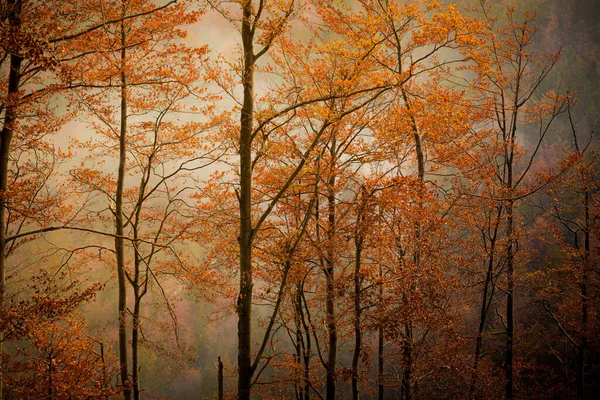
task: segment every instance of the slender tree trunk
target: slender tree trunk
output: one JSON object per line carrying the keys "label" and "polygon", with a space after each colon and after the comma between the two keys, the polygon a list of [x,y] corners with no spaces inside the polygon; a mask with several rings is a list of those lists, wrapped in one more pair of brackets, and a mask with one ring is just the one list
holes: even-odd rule
{"label": "slender tree trunk", "polygon": [[584,196],[584,203],[585,213],[584,222],[585,226],[584,239],[584,254],[582,280],[580,284],[581,302],[581,317],[582,321],[581,332],[581,342],[578,348],[577,371],[577,390],[579,399],[585,399],[585,355],[587,344],[588,316],[588,282],[590,246],[590,229],[589,200],[590,194],[588,189],[586,188]]}
{"label": "slender tree trunk", "polygon": [[132,328],[132,374],[133,396],[134,400],[139,400],[140,396],[139,367],[138,363],[139,361],[138,353],[139,347],[139,337],[140,315],[141,298],[139,285],[137,281],[135,281],[134,292],[134,297],[135,301],[133,313]]}
{"label": "slender tree trunk", "polygon": [[[506,345],[505,368],[506,385],[505,390],[505,396],[506,400],[513,400],[513,361],[514,339],[514,323],[513,316],[514,306],[513,302],[514,292],[514,254],[515,250],[514,245],[514,201],[511,197],[507,204],[507,214],[506,237],[508,241],[506,267],[507,265],[507,292],[506,315],[507,322],[506,327]],[[516,131],[516,122],[517,116],[515,112],[513,116],[513,121],[508,144],[505,139],[505,146],[509,146],[505,152],[505,159],[506,177],[505,186],[509,197],[513,196],[513,166]]]}
{"label": "slender tree trunk", "polygon": [[507,207],[507,228],[506,235],[508,239],[507,260],[507,300],[506,309],[507,327],[505,368],[506,376],[505,398],[509,400],[513,399],[513,357],[514,335],[513,305],[514,287],[514,247],[513,240],[514,232],[513,203],[511,199]]}
{"label": "slender tree trunk", "polygon": [[[363,239],[360,231],[356,233],[355,242],[355,259],[354,282],[354,331],[355,339],[352,363],[352,396],[353,400],[358,400],[359,396],[359,385],[358,369],[360,357],[362,336],[361,320],[361,281],[360,276]],[[361,213],[359,213],[356,224],[361,224]],[[360,225],[356,229],[361,229]]]}
{"label": "slender tree trunk", "polygon": [[239,237],[240,255],[240,270],[239,295],[237,303],[238,323],[238,399],[243,400],[250,400],[251,380],[253,374],[251,360],[251,320],[253,287],[252,274],[252,251],[253,231],[251,215],[252,173],[251,149],[254,105],[253,90],[254,67],[253,32],[251,25],[252,12],[251,1],[243,2],[242,37],[244,55],[243,76],[243,103],[241,113],[241,123],[239,149],[240,157],[240,191],[239,196],[240,218],[240,233]]}
{"label": "slender tree trunk", "polygon": [[335,400],[336,372],[337,340],[337,331],[335,317],[335,304],[334,269],[333,265],[329,265],[326,270],[326,315],[328,335],[328,348],[326,386],[326,400]]}
{"label": "slender tree trunk", "polygon": [[[405,325],[405,338],[403,348],[403,360],[404,368],[402,381],[403,395],[403,399],[407,400],[411,400],[412,396],[412,390],[411,386],[413,363],[413,327],[412,322],[409,318]],[[423,215],[424,211],[423,208],[424,200],[425,184],[424,180],[425,174],[425,159],[421,135],[418,130],[417,122],[413,114],[410,114],[415,145],[415,149],[417,161],[417,170],[419,182],[418,205]],[[416,246],[413,258],[415,267],[419,270],[421,262],[421,251],[422,225],[420,219],[415,222],[415,234]],[[407,110],[412,110],[406,93],[403,88],[402,92]],[[416,282],[413,285],[413,292],[416,292]]]}
{"label": "slender tree trunk", "polygon": [[334,243],[336,224],[336,215],[335,192],[336,175],[334,170],[336,165],[336,143],[335,132],[333,138],[330,144],[331,148],[331,174],[328,181],[328,195],[327,199],[328,203],[328,253],[325,272],[326,280],[326,316],[328,336],[328,352],[327,363],[326,386],[326,400],[335,400],[337,343],[337,331],[335,315],[335,282],[334,271],[335,263],[334,258],[335,254],[334,247]]}
{"label": "slender tree trunk", "polygon": [[[506,129],[506,123],[502,124],[502,130],[504,142],[505,167],[505,185],[506,193],[510,199],[507,201],[507,216],[506,237],[508,241],[506,266],[507,264],[507,302],[506,307],[507,329],[505,367],[506,379],[505,396],[506,400],[512,400],[514,395],[513,390],[513,380],[514,322],[514,262],[515,250],[514,207],[514,201],[512,198],[514,190],[514,161],[519,107],[518,102],[521,84],[521,74],[517,79],[512,108],[512,116],[509,130]],[[522,60],[522,53],[518,53],[517,59],[518,71],[521,72]]]}
{"label": "slender tree trunk", "polygon": [[584,400],[585,398],[585,374],[584,370],[585,366],[585,353],[587,345],[587,328],[588,310],[587,299],[588,295],[587,290],[587,279],[588,281],[587,271],[585,271],[582,278],[581,291],[582,302],[581,306],[582,320],[582,337],[581,342],[578,348],[577,369],[577,377],[576,375],[578,398]]}
{"label": "slender tree trunk", "polygon": [[304,374],[304,400],[309,400],[310,398],[310,392],[309,394],[310,386],[310,378],[309,374],[310,362],[310,349],[308,348],[306,353],[304,357],[304,370],[303,368]]}
{"label": "slender tree trunk", "polygon": [[[302,353],[303,352],[302,345],[302,334],[299,325],[298,319],[296,322],[296,336],[294,345],[295,351],[294,357],[297,364],[301,369],[303,364]],[[294,384],[296,399],[301,400],[303,399],[303,388],[304,386],[301,379],[294,379]],[[299,318],[296,310],[296,319]],[[297,304],[296,309],[297,311]]]}
{"label": "slender tree trunk", "polygon": [[305,348],[303,350],[303,381],[304,387],[303,392],[304,396],[304,400],[309,400],[310,396],[309,394],[310,386],[310,368],[311,346],[311,335],[307,322],[306,324],[305,316],[303,310],[303,305],[305,301],[304,296],[304,291],[303,284],[298,286],[298,303],[299,307],[298,311],[300,316],[300,320],[302,324],[302,328],[304,332],[306,340],[305,344]]}
{"label": "slender tree trunk", "polygon": [[328,348],[326,386],[326,400],[335,400],[336,370],[337,342],[337,334],[335,316],[335,306],[334,269],[332,264],[326,268],[326,293],[326,307],[328,338]]}
{"label": "slender tree trunk", "polygon": [[[125,387],[123,394],[125,400],[131,400],[131,391],[129,387],[129,375],[128,373],[126,315],[127,311],[125,262],[124,257],[124,231],[123,212],[122,208],[123,204],[123,195],[126,161],[127,108],[127,83],[125,70],[126,58],[126,41],[125,24],[121,21],[121,103],[120,110],[121,114],[119,144],[119,158],[117,184],[115,199],[115,225],[116,229],[115,244],[115,248],[117,264],[118,284],[118,305],[119,319],[118,326],[119,348],[120,374],[122,383]],[[123,14],[125,16],[126,3],[122,2]]]}
{"label": "slender tree trunk", "polygon": [[412,366],[413,362],[412,349],[413,336],[411,323],[407,322],[405,325],[405,338],[403,346],[403,365],[402,388],[402,394],[401,398],[405,400],[411,400],[412,396],[411,386],[412,374]]}
{"label": "slender tree trunk", "polygon": [[502,210],[502,208],[498,206],[498,213],[496,219],[493,233],[490,239],[490,246],[486,278],[484,284],[478,329],[474,355],[472,379],[469,391],[469,398],[473,400],[475,393],[477,376],[477,372],[480,360],[483,336],[487,314],[491,300],[489,297],[489,293],[492,289],[493,268],[495,260],[495,248]]}
{"label": "slender tree trunk", "polygon": [[219,355],[218,360],[218,400],[223,400],[224,398],[223,376],[223,364],[221,360],[221,357]]}
{"label": "slender tree trunk", "polygon": [[[7,205],[8,201],[6,194],[8,179],[8,174],[10,150],[10,146],[17,117],[17,100],[20,83],[21,73],[21,66],[23,59],[15,50],[10,54],[10,66],[7,89],[7,103],[0,140],[0,253],[0,315],[5,316],[6,280],[6,262],[7,258],[6,249],[7,215]],[[8,0],[7,5],[9,9],[8,22],[12,35],[18,35],[21,23],[20,15],[23,2],[14,0]],[[0,329],[0,400],[3,399],[4,379],[3,351],[4,331]]]}
{"label": "slender tree trunk", "polygon": [[309,400],[310,396],[309,392],[310,388],[310,365],[311,347],[310,332],[306,329],[306,338],[307,340],[303,355],[304,363],[303,362],[304,384],[304,400]]}
{"label": "slender tree trunk", "polygon": [[384,351],[383,353],[384,347],[384,343],[383,326],[380,324],[378,328],[378,400],[384,400]]}
{"label": "slender tree trunk", "polygon": [[[382,321],[381,317],[380,318],[378,329],[378,400],[384,400],[384,333]],[[383,269],[381,265],[379,265],[379,276],[380,280],[379,289],[379,303],[381,304],[383,301]],[[379,314],[381,315],[381,309]]]}
{"label": "slender tree trunk", "polygon": [[301,369],[302,373],[302,378],[297,384],[297,400],[307,400],[309,397],[309,369],[310,347],[310,333],[307,329],[304,319],[303,308],[302,285],[298,284],[296,287],[295,301],[296,335],[296,344],[297,362]]}

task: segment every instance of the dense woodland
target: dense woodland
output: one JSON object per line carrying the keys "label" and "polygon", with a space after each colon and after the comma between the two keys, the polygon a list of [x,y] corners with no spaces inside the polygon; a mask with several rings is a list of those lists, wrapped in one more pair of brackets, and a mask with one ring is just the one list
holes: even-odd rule
{"label": "dense woodland", "polygon": [[600,151],[596,126],[600,100],[600,7],[595,0],[353,0],[349,1],[277,0],[1,0],[0,100],[0,399],[250,399],[600,399]]}

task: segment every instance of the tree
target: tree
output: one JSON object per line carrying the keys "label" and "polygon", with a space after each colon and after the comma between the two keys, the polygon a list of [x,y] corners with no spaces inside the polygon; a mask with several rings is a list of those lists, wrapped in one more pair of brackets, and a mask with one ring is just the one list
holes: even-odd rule
{"label": "tree", "polygon": [[[249,398],[252,379],[261,360],[261,352],[252,363],[251,350],[251,319],[253,286],[252,251],[255,239],[264,223],[303,168],[320,139],[335,122],[378,97],[387,88],[380,85],[369,88],[345,87],[343,80],[352,80],[346,75],[339,77],[333,82],[323,82],[324,93],[319,86],[303,93],[303,87],[298,85],[300,77],[297,72],[285,79],[282,86],[265,100],[270,99],[271,103],[265,101],[265,110],[255,110],[256,101],[254,95],[254,74],[261,69],[258,62],[277,42],[282,53],[286,45],[284,62],[296,58],[291,52],[298,51],[300,56],[310,56],[310,45],[308,55],[299,45],[283,38],[283,33],[300,6],[293,2],[262,2],[245,1],[241,3],[241,22],[233,10],[216,3],[216,7],[230,22],[240,21],[239,26],[243,48],[241,67],[238,78],[243,89],[242,100],[236,100],[232,90],[235,86],[216,68],[213,77],[234,99],[241,106],[239,130],[236,134],[236,146],[239,152],[239,187],[235,189],[239,204],[240,227],[239,234],[239,296],[237,301],[238,327],[238,396],[243,399]],[[253,160],[253,153],[269,142],[272,135],[285,133],[289,121],[300,108],[312,105],[328,102],[320,111],[324,115],[305,149],[300,151],[298,163],[290,171],[283,183],[264,198],[257,198],[253,184],[254,166],[263,154],[258,150]],[[340,111],[332,105],[335,99],[355,96],[360,100],[347,110]],[[323,79],[324,71],[306,63],[310,59],[304,59],[302,64],[306,66],[307,78]],[[264,207],[253,223],[253,207],[256,203]],[[294,68],[288,63],[283,65],[288,69]],[[261,48],[255,50],[257,43]]]}
{"label": "tree", "polygon": [[[11,198],[23,177],[18,168],[17,179],[10,181],[9,176],[16,165],[14,137],[22,139],[22,144],[16,146],[22,156],[27,146],[34,155],[38,150],[54,161],[50,163],[53,168],[57,159],[68,155],[54,152],[52,145],[44,142],[47,134],[57,131],[66,118],[55,118],[55,110],[49,105],[54,95],[64,93],[63,89],[81,84],[73,81],[71,62],[94,52],[92,35],[101,28],[134,18],[140,15],[123,15],[115,19],[102,19],[98,21],[87,19],[83,10],[99,10],[101,3],[72,1],[57,3],[8,0],[2,3],[2,34],[3,38],[1,63],[3,72],[2,103],[0,110],[3,119],[0,146],[0,190],[2,194],[0,205],[0,309],[5,313],[4,304],[7,290],[6,281],[7,244],[15,245],[17,240],[60,228],[49,224],[61,219],[53,218],[37,220],[30,215],[20,221],[10,221],[7,215],[13,200],[23,201]],[[41,184],[32,199],[28,199],[30,212],[37,209],[38,193],[49,192],[47,182],[52,172],[45,171],[38,177]],[[14,222],[17,229],[15,235],[7,237],[9,225]],[[34,221],[30,230],[22,230],[30,226],[22,221]],[[0,398],[2,380],[0,375]],[[143,13],[154,12],[154,8]]]}
{"label": "tree", "polygon": [[[543,220],[542,225],[549,228],[550,234],[545,240],[554,245],[558,245],[564,258],[562,264],[548,270],[536,271],[532,276],[534,290],[538,290],[539,301],[550,317],[550,326],[554,325],[556,331],[554,341],[562,337],[567,342],[564,351],[564,361],[573,358],[572,366],[565,361],[565,367],[575,369],[575,391],[569,391],[569,382],[559,381],[554,384],[566,386],[561,388],[566,394],[576,392],[577,398],[582,399],[588,398],[590,394],[586,384],[586,369],[590,359],[589,355],[597,345],[595,338],[599,326],[595,311],[597,307],[597,283],[594,265],[597,265],[598,249],[597,243],[598,183],[594,177],[598,170],[598,154],[593,141],[594,131],[587,140],[578,135],[576,124],[573,118],[572,104],[568,103],[567,112],[572,133],[572,147],[573,153],[562,156],[566,159],[555,168],[550,168],[543,174],[549,177],[559,173],[559,178],[548,187],[546,199],[542,198],[540,203],[551,220]],[[570,347],[576,351],[571,357]]]}
{"label": "tree", "polygon": [[10,356],[5,362],[5,395],[11,397],[39,397],[48,398],[72,396],[97,396],[104,397],[119,392],[111,383],[112,362],[109,355],[105,357],[103,344],[92,337],[85,334],[81,317],[75,310],[83,304],[91,301],[102,287],[98,283],[81,289],[80,282],[71,280],[67,271],[59,269],[55,271],[44,270],[30,277],[29,282],[22,285],[21,290],[34,294],[24,299],[10,298],[8,310],[2,320],[2,328],[9,345],[7,349]]}
{"label": "tree", "polygon": [[[139,350],[142,300],[154,283],[165,299],[168,310],[172,313],[169,301],[159,279],[162,264],[165,270],[182,262],[176,243],[189,239],[194,220],[183,221],[192,214],[185,201],[196,181],[189,173],[214,163],[219,151],[203,143],[203,135],[215,122],[211,117],[210,107],[186,107],[183,102],[193,96],[200,101],[207,98],[203,89],[196,87],[207,48],[189,48],[180,42],[186,33],[180,26],[197,21],[201,12],[188,9],[189,5],[182,3],[154,12],[152,2],[131,3],[124,1],[112,10],[116,17],[145,13],[143,18],[127,20],[99,31],[96,38],[106,49],[82,61],[79,66],[83,73],[81,79],[85,84],[78,100],[97,121],[91,124],[97,134],[97,139],[79,142],[80,147],[88,149],[96,162],[111,154],[113,148],[118,149],[118,167],[116,180],[108,172],[82,167],[70,173],[87,190],[99,192],[107,197],[108,209],[105,202],[95,204],[95,214],[104,219],[108,211],[113,214],[115,227],[114,244],[119,288],[119,346],[122,384],[126,386],[123,396],[139,398]],[[127,299],[128,285],[133,289],[131,335],[132,369],[129,373],[127,349],[128,307]],[[178,123],[178,113],[203,113],[209,122]],[[137,186],[126,184],[125,180],[130,177],[140,179]],[[116,107],[114,95],[119,102]]]}
{"label": "tree", "polygon": [[[507,240],[505,273],[506,279],[506,306],[505,399],[513,399],[514,327],[515,257],[517,249],[518,232],[515,211],[515,203],[536,191],[532,187],[526,188],[527,178],[542,143],[556,118],[566,110],[566,105],[573,94],[561,95],[548,93],[534,104],[534,97],[538,92],[538,88],[550,72],[558,59],[558,54],[547,56],[540,56],[529,50],[536,30],[532,25],[535,20],[535,14],[526,13],[522,22],[516,21],[514,17],[515,8],[507,9],[508,23],[496,32],[491,24],[486,50],[490,55],[489,64],[483,63],[488,72],[482,71],[480,75],[487,81],[482,86],[495,101],[493,105],[495,116],[493,120],[497,128],[498,142],[502,148],[502,153],[497,162],[497,178],[501,188],[499,192],[506,213],[504,236]],[[522,118],[538,127],[539,134],[532,150],[524,161],[516,162],[524,153],[519,147],[517,137]]]}

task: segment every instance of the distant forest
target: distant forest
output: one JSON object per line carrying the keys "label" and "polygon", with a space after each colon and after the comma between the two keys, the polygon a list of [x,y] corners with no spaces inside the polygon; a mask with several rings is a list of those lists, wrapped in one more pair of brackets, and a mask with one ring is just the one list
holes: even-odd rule
{"label": "distant forest", "polygon": [[25,399],[401,399],[599,399],[600,393],[600,136],[597,129],[600,106],[600,1],[585,0],[0,0],[0,400]]}

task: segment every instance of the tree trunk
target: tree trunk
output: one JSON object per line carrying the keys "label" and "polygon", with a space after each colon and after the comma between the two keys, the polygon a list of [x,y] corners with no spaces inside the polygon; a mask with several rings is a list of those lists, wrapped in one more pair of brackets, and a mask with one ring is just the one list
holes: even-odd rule
{"label": "tree trunk", "polygon": [[[303,362],[302,358],[303,348],[302,341],[303,341],[298,319],[299,319],[298,313],[298,309],[297,300],[295,301],[296,313],[295,317],[296,321],[296,336],[294,345],[295,351],[294,358],[299,367],[302,368]],[[294,378],[294,386],[295,390],[296,400],[303,400],[303,385],[300,379]],[[298,296],[296,294],[296,299]]]}
{"label": "tree trunk", "polygon": [[218,360],[218,400],[223,400],[224,398],[223,376],[223,364],[219,355]]}
{"label": "tree trunk", "polygon": [[487,272],[483,290],[481,307],[480,312],[480,318],[479,322],[474,355],[472,378],[469,393],[469,399],[473,399],[475,394],[477,375],[477,370],[479,365],[482,345],[483,334],[488,311],[491,303],[491,297],[489,293],[491,289],[493,293],[492,281],[493,275],[493,270],[495,259],[495,247],[500,221],[501,219],[502,207],[498,207],[498,213],[496,219],[493,233],[490,239],[490,246]]}
{"label": "tree trunk", "polygon": [[310,339],[310,333],[304,319],[303,306],[303,285],[297,283],[296,288],[295,301],[294,299],[296,326],[296,342],[295,346],[297,355],[297,362],[302,372],[302,379],[296,384],[297,388],[297,400],[308,400],[309,396],[309,373],[310,351],[311,344]]}
{"label": "tree trunk", "polygon": [[251,216],[252,174],[251,148],[254,105],[253,88],[254,63],[253,34],[251,27],[252,9],[250,0],[243,3],[242,38],[244,55],[243,78],[243,103],[241,113],[241,122],[239,148],[240,158],[240,192],[239,197],[240,219],[240,232],[239,236],[240,256],[239,296],[237,302],[238,324],[238,399],[243,400],[250,399],[251,380],[253,374],[251,360],[251,319],[253,286],[252,275],[252,250],[253,232]]}
{"label": "tree trunk", "polygon": [[[121,22],[121,105],[120,110],[121,114],[119,144],[119,158],[117,184],[115,199],[115,225],[116,229],[115,244],[115,248],[117,264],[118,284],[118,306],[119,318],[118,327],[119,349],[120,374],[122,383],[125,387],[123,394],[125,400],[131,400],[131,391],[129,387],[129,376],[128,371],[127,348],[126,314],[127,310],[125,266],[124,253],[124,229],[122,205],[126,162],[127,106],[127,85],[125,69],[126,57],[126,38],[124,22]],[[125,15],[126,2],[122,2],[123,15]]]}
{"label": "tree trunk", "polygon": [[337,341],[337,330],[335,316],[335,284],[334,269],[335,263],[334,258],[335,254],[333,241],[335,237],[336,221],[335,187],[336,177],[335,173],[336,159],[336,143],[335,132],[333,138],[330,144],[331,164],[331,174],[328,181],[328,198],[328,252],[325,271],[326,281],[326,316],[328,336],[328,351],[326,381],[326,400],[335,400]]}
{"label": "tree trunk", "polygon": [[[507,292],[506,315],[507,322],[506,327],[507,334],[506,339],[505,374],[506,379],[505,396],[506,400],[513,400],[513,357],[514,335],[514,324],[513,315],[514,307],[513,303],[514,289],[514,213],[514,201],[511,197],[507,203],[507,214],[506,237],[508,241],[506,267],[507,265]],[[517,114],[513,115],[513,121],[508,143],[506,143],[506,133],[505,136],[505,146],[509,146],[505,151],[505,157],[506,179],[505,186],[509,197],[513,196],[513,165],[516,131],[516,122]]]}
{"label": "tree trunk", "polygon": [[513,202],[511,199],[507,207],[507,228],[506,235],[508,239],[507,260],[507,294],[506,315],[507,321],[506,354],[505,363],[506,381],[505,396],[506,400],[513,400],[513,357],[514,335],[513,306],[514,286],[514,254],[513,239],[514,233]]}
{"label": "tree trunk", "polygon": [[378,328],[378,400],[384,400],[384,355],[383,351],[384,349],[384,345],[383,326],[380,324]]}
{"label": "tree trunk", "polygon": [[[380,319],[378,329],[378,400],[384,400],[384,333],[381,314],[380,310]],[[379,276],[380,280],[379,289],[379,303],[381,304],[383,301],[383,269],[381,265],[379,265]]]}
{"label": "tree trunk", "polygon": [[[404,368],[402,381],[403,397],[406,400],[411,400],[412,396],[412,390],[411,386],[413,362],[413,353],[412,349],[413,343],[413,328],[411,318],[405,323],[405,339],[403,349],[403,356]],[[417,122],[413,114],[410,113],[412,126],[415,143],[415,148],[417,161],[419,185],[418,202],[418,206],[422,216],[424,212],[423,207],[424,201],[425,185],[424,181],[425,173],[425,159],[421,135],[418,130]],[[415,222],[415,238],[416,242],[415,253],[413,257],[415,267],[419,270],[421,262],[421,251],[422,225],[420,219]],[[406,92],[402,90],[407,110],[410,111],[411,107]],[[412,290],[416,292],[416,283],[414,283]]]}
{"label": "tree trunk", "polygon": [[403,374],[402,379],[401,398],[404,400],[411,400],[412,396],[411,388],[412,372],[413,357],[412,356],[412,342],[413,336],[411,323],[407,322],[405,325],[405,338],[403,346]]}
{"label": "tree trunk", "polygon": [[[10,67],[8,81],[7,96],[8,102],[5,113],[0,140],[0,253],[0,315],[5,316],[6,278],[6,262],[7,258],[6,249],[7,213],[7,202],[6,194],[8,179],[8,174],[10,150],[10,146],[17,117],[17,100],[20,83],[21,73],[21,66],[23,59],[15,50],[10,54]],[[19,33],[19,28],[21,24],[20,15],[23,2],[14,0],[8,0],[7,5],[9,9],[8,22],[11,29],[11,34],[15,35]],[[4,330],[0,331],[0,400],[3,398],[4,380],[4,367],[2,363],[3,353]]]}
{"label": "tree trunk", "polygon": [[[363,239],[360,232],[357,232],[355,239],[355,259],[354,282],[354,331],[355,339],[352,366],[352,396],[353,400],[359,400],[358,373],[358,369],[360,357],[362,335],[361,320],[361,281],[360,276]],[[357,220],[357,224],[361,223],[361,214],[360,211]],[[361,229],[360,225],[356,229]]]}
{"label": "tree trunk", "polygon": [[582,280],[580,284],[581,302],[581,316],[582,320],[581,333],[581,342],[578,348],[577,371],[577,378],[576,376],[578,397],[581,400],[585,399],[585,355],[587,344],[588,316],[588,282],[590,246],[590,217],[589,212],[590,208],[589,201],[590,193],[586,187],[584,197],[584,203],[585,213],[584,222],[585,226],[584,239],[584,254]]}
{"label": "tree trunk", "polygon": [[139,347],[139,336],[140,314],[141,298],[139,285],[135,281],[134,294],[135,301],[133,313],[132,328],[132,374],[133,396],[134,400],[139,400],[140,396],[139,367],[138,363],[139,361],[138,353]]}
{"label": "tree trunk", "polygon": [[[502,130],[504,142],[504,158],[505,178],[504,185],[509,199],[507,203],[507,214],[506,237],[508,241],[506,267],[507,265],[507,293],[506,316],[507,321],[506,328],[507,332],[506,343],[505,372],[506,381],[505,394],[506,400],[512,400],[514,395],[513,390],[513,362],[514,340],[514,306],[513,302],[514,296],[514,258],[515,254],[514,237],[515,233],[514,224],[514,201],[512,197],[514,193],[514,161],[519,107],[518,102],[521,84],[521,74],[517,79],[513,102],[510,129],[506,130],[506,123],[503,124]],[[518,72],[521,71],[522,52],[517,57]]]}
{"label": "tree trunk", "polygon": [[307,322],[306,324],[305,316],[303,310],[303,305],[305,301],[304,296],[304,289],[303,284],[298,286],[298,310],[304,333],[306,338],[305,347],[302,354],[303,360],[303,380],[304,388],[303,390],[304,400],[309,400],[310,396],[309,394],[310,386],[310,368],[311,346],[311,335]]}

